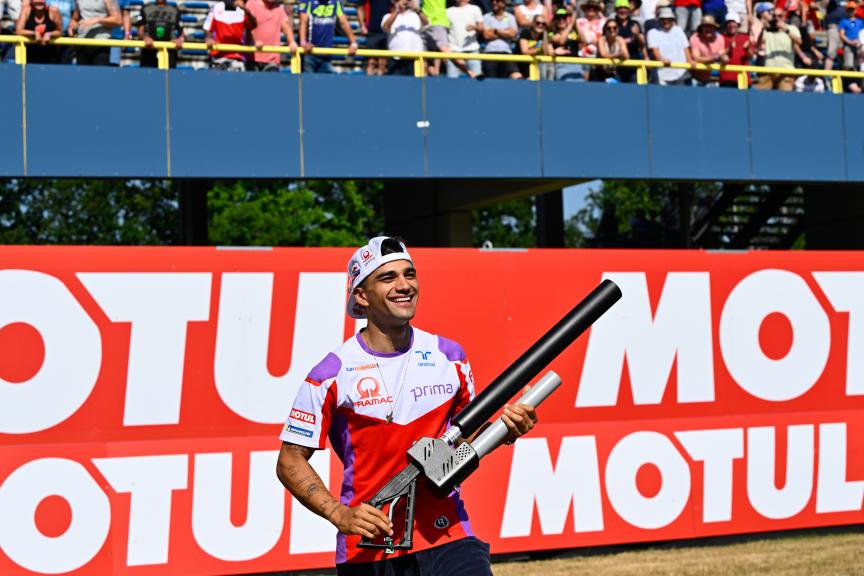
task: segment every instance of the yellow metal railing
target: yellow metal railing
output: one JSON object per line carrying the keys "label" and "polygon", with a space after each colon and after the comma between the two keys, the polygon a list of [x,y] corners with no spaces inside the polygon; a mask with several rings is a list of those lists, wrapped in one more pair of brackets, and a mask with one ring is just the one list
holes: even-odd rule
{"label": "yellow metal railing", "polygon": [[[658,61],[626,60],[553,56],[541,56],[471,53],[410,52],[382,50],[358,49],[355,56],[377,58],[401,58],[414,60],[414,75],[419,78],[426,75],[426,60],[439,59],[493,61],[505,61],[529,64],[529,80],[541,80],[540,64],[579,64],[593,66],[610,66],[636,68],[636,79],[638,84],[648,84],[648,68],[670,68],[674,69],[733,72],[737,74],[739,89],[749,89],[749,73],[766,74],[830,77],[832,90],[836,95],[843,92],[842,78],[864,79],[864,72],[766,67],[745,65],[733,65],[672,63],[667,66]],[[287,46],[264,46],[258,49],[254,46],[226,44],[213,44],[212,50],[250,53],[259,52],[291,55],[290,68],[292,73],[299,74],[302,70],[301,58],[304,51],[301,47],[292,54]],[[90,39],[60,37],[49,42],[54,45],[144,48],[146,44],[139,40]],[[14,35],[0,35],[0,43],[15,43],[15,60],[17,64],[26,65],[26,45],[35,42],[27,37]],[[158,50],[158,67],[165,70],[169,67],[168,51],[178,49],[174,42],[154,41],[152,48]],[[310,52],[316,55],[335,56],[350,56],[348,49],[340,48],[316,48]],[[204,42],[185,42],[181,49],[196,50],[211,50]]]}

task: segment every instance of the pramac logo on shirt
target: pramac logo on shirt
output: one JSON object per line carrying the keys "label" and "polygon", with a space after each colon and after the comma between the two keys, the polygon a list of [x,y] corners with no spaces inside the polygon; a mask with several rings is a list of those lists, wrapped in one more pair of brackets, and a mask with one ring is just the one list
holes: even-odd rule
{"label": "pramac logo on shirt", "polygon": [[372,377],[364,377],[358,381],[356,386],[359,398],[354,404],[357,406],[371,406],[383,404],[389,404],[393,403],[392,396],[382,396],[381,391],[381,387],[378,381]]}

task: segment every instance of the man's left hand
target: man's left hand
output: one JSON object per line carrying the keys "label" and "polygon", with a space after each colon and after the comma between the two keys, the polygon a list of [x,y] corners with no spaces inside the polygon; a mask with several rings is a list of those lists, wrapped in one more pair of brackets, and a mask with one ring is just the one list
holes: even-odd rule
{"label": "man's left hand", "polygon": [[[536,424],[538,420],[534,407],[521,403],[505,404],[501,418],[509,430],[509,433],[505,442],[512,443],[516,439],[530,431]],[[523,390],[523,394],[532,388],[527,385]]]}

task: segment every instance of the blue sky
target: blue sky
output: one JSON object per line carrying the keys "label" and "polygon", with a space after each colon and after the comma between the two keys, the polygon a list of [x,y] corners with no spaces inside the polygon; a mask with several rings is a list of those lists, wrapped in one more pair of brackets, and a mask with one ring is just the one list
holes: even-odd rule
{"label": "blue sky", "polygon": [[565,220],[569,219],[572,215],[579,211],[585,204],[588,193],[601,187],[603,182],[600,180],[594,180],[571,186],[563,189],[563,211]]}

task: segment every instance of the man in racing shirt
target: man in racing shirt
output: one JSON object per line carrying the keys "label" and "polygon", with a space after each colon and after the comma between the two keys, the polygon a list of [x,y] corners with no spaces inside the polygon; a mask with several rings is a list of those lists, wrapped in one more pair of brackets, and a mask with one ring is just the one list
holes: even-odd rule
{"label": "man in racing shirt", "polygon": [[[276,470],[280,480],[303,505],[332,523],[338,529],[336,559],[338,575],[356,575],[491,576],[488,544],[475,538],[458,491],[441,496],[421,480],[417,486],[413,548],[387,555],[381,550],[358,548],[360,537],[377,538],[393,534],[393,526],[385,513],[364,503],[408,463],[407,450],[421,436],[440,437],[452,417],[474,397],[473,375],[461,345],[411,326],[419,296],[419,284],[414,264],[403,242],[399,238],[377,237],[355,252],[348,264],[350,282],[347,315],[367,319],[367,327],[321,360],[301,385],[280,438],[283,442]],[[332,495],[308,462],[315,449],[324,449],[327,436],[345,468],[340,499]],[[534,408],[519,403],[505,407],[502,418],[510,430],[509,443],[530,430],[537,420]]]}

